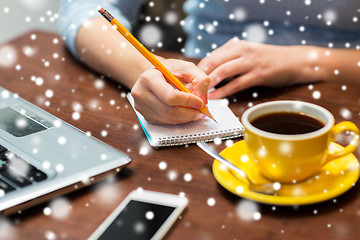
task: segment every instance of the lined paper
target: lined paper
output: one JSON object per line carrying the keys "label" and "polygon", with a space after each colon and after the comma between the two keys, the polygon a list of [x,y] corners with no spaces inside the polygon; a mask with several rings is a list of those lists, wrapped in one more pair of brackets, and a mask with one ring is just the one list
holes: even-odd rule
{"label": "lined paper", "polygon": [[215,100],[209,100],[208,106],[209,110],[218,123],[215,122],[209,118],[205,118],[197,121],[177,125],[155,124],[148,123],[140,113],[134,109],[134,101],[130,93],[128,93],[127,97],[136,114],[143,129],[149,141],[150,145],[155,147],[166,146],[179,145],[191,143],[195,143],[199,141],[212,141],[217,138],[225,139],[242,136],[244,128],[238,119],[233,113],[228,106],[228,101],[223,99]]}

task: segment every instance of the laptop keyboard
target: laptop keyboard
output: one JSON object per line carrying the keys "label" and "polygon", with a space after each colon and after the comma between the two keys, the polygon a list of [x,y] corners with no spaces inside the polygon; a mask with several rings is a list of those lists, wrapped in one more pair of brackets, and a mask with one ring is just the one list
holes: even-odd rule
{"label": "laptop keyboard", "polygon": [[42,171],[38,169],[13,153],[9,151],[4,147],[0,145],[0,196],[2,196],[1,191],[6,194],[7,193],[15,190],[20,189],[38,182],[45,180],[48,176]]}

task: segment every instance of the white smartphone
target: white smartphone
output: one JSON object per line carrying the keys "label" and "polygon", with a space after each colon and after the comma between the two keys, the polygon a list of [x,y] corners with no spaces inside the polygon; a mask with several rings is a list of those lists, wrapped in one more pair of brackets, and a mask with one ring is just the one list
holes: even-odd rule
{"label": "white smartphone", "polygon": [[176,221],[187,205],[188,201],[187,198],[182,196],[139,189],[131,192],[115,210],[111,214],[97,229],[89,238],[88,240],[93,240],[97,239],[102,240],[114,240],[118,239],[125,240],[145,240],[149,239],[154,240],[162,239],[170,228]]}

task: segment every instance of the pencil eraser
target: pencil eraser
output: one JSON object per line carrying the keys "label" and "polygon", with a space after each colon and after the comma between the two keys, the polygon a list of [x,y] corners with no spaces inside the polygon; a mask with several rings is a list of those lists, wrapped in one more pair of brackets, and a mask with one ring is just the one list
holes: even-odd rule
{"label": "pencil eraser", "polygon": [[105,10],[102,6],[98,11],[98,12],[102,14]]}

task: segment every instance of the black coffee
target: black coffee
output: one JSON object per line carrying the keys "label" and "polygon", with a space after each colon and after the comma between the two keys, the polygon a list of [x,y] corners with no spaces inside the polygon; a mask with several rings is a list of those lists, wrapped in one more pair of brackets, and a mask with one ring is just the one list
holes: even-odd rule
{"label": "black coffee", "polygon": [[255,127],[264,131],[279,134],[303,134],[312,132],[320,129],[324,127],[324,123],[312,117],[298,113],[278,112],[259,116],[250,123]]}

